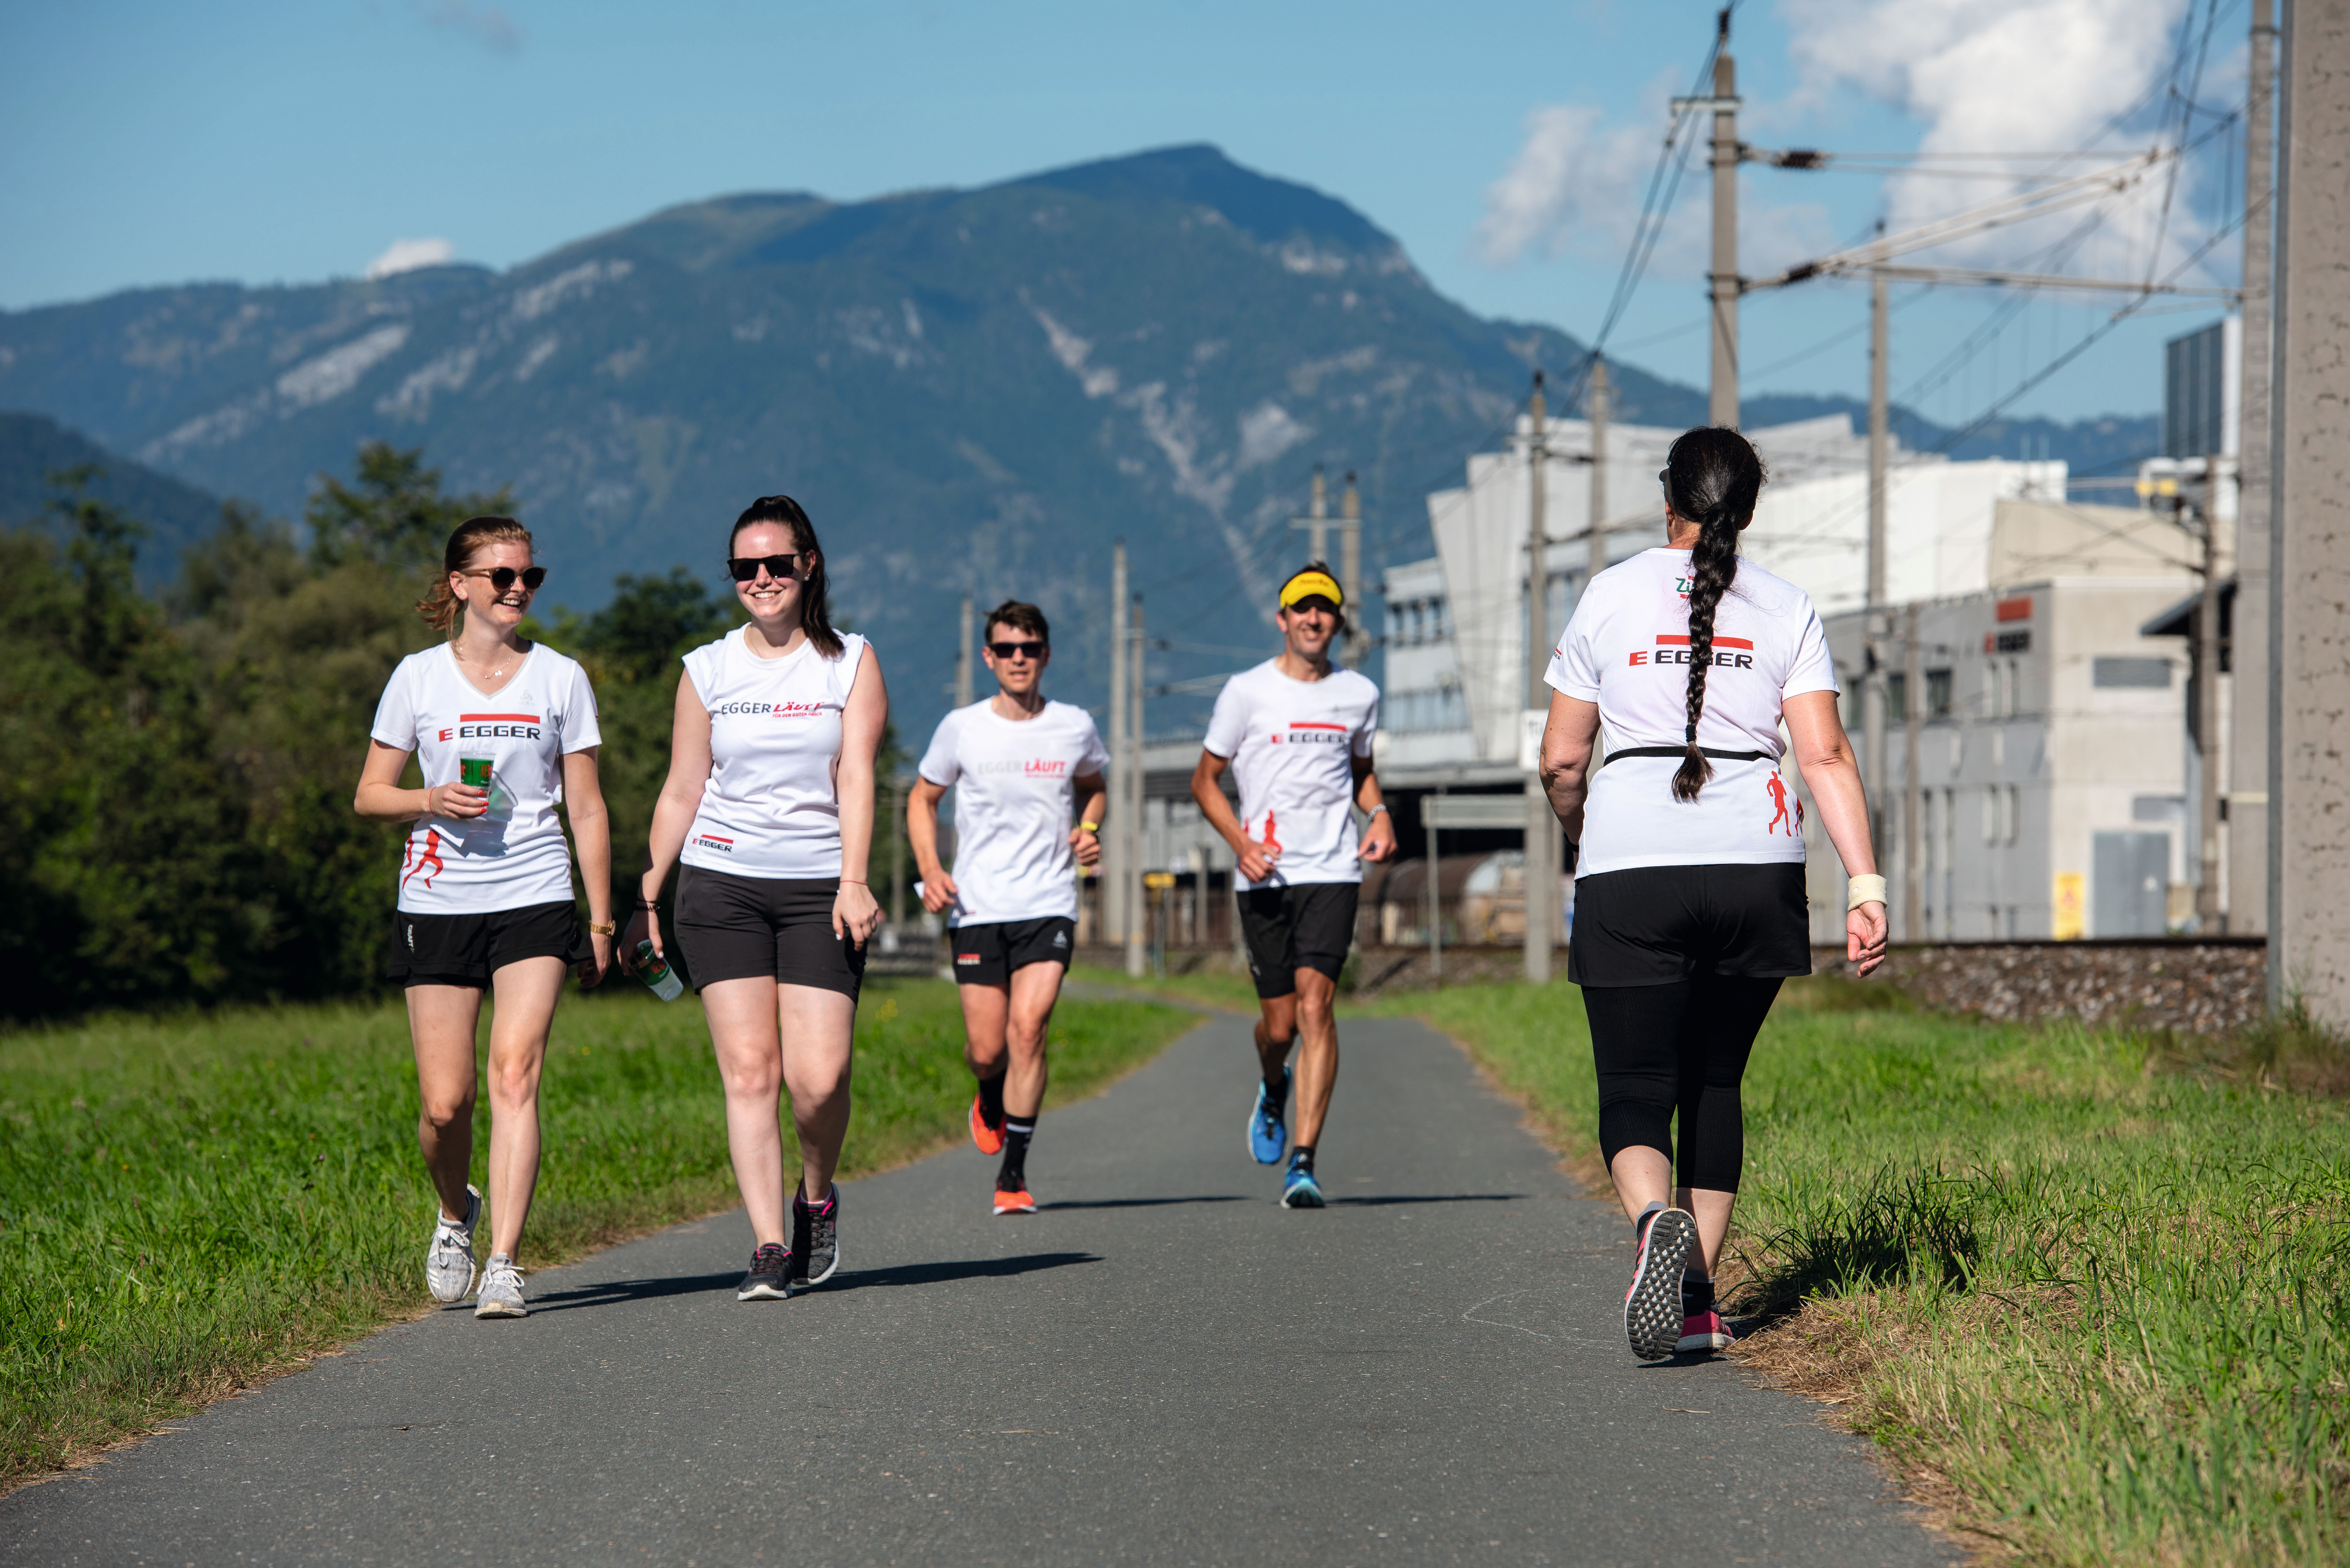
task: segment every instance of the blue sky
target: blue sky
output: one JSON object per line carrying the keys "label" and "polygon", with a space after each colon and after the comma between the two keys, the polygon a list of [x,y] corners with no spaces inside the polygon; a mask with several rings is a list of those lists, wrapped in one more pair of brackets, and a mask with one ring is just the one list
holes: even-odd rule
{"label": "blue sky", "polygon": [[[118,2],[7,8],[0,39],[0,309],[199,278],[298,282],[358,273],[396,239],[446,239],[458,257],[504,267],[672,202],[744,189],[806,189],[837,198],[966,183],[1173,142],[1212,140],[1244,163],[1339,195],[1399,237],[1436,286],[1481,313],[1548,321],[1586,338],[1599,327],[1666,122],[1665,97],[1688,90],[1712,33],[1711,5],[1577,0],[1550,7],[1191,0],[1113,7],[1040,0],[626,5],[600,0],[259,0],[204,6]],[[2241,102],[2243,0],[1748,0],[1732,37],[1753,142],[1870,151],[2006,152],[2146,146],[2178,81],[2220,111]],[[1934,418],[1973,415],[2110,313],[2112,302],[2040,300],[1945,377],[1937,369],[1998,304],[1981,291],[1942,290],[1908,299],[1898,320],[1893,380]],[[1848,243],[1888,213],[1897,228],[1999,192],[1998,182],[1747,170],[1745,272]],[[1748,302],[1748,389],[1859,393],[1866,385],[1861,294],[1833,282]],[[1621,358],[1700,383],[1704,170],[1690,171],[1646,279],[1611,338]],[[2128,324],[2015,406],[2065,418],[2155,406],[2161,338],[2212,318],[2216,306],[2191,302]],[[2221,222],[2238,182],[2224,129],[2175,192],[2159,244],[2166,274]],[[2116,209],[2063,263],[2072,272],[2145,272],[2159,202]],[[2062,230],[1992,235],[1953,262],[2026,262]],[[2190,275],[2232,283],[2239,248],[2228,238]]]}

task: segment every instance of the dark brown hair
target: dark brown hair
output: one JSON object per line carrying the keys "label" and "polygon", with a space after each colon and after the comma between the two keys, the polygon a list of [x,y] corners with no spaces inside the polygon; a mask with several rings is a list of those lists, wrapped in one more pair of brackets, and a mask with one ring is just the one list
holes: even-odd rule
{"label": "dark brown hair", "polygon": [[1736,578],[1738,534],[1751,518],[1764,478],[1764,467],[1751,443],[1737,431],[1724,427],[1700,427],[1685,431],[1670,447],[1664,484],[1667,503],[1675,515],[1700,527],[1690,561],[1686,754],[1672,781],[1675,799],[1693,802],[1714,771],[1697,743],[1719,604]]}
{"label": "dark brown hair", "polygon": [[454,529],[444,548],[444,571],[433,579],[425,597],[412,607],[436,630],[448,634],[455,625],[464,607],[450,589],[448,576],[468,570],[478,555],[491,543],[502,540],[515,541],[532,548],[532,535],[515,518],[486,515],[473,517]]}
{"label": "dark brown hair", "polygon": [[792,535],[795,552],[805,556],[800,590],[800,617],[802,628],[823,657],[830,660],[841,657],[844,644],[829,619],[827,576],[822,550],[809,516],[795,499],[780,494],[756,498],[736,519],[729,535],[728,551],[731,557],[735,540],[744,529],[765,523],[785,526]]}
{"label": "dark brown hair", "polygon": [[1007,600],[989,612],[983,629],[990,633],[998,624],[1029,635],[1050,647],[1050,635],[1046,618],[1036,606],[1023,602]]}

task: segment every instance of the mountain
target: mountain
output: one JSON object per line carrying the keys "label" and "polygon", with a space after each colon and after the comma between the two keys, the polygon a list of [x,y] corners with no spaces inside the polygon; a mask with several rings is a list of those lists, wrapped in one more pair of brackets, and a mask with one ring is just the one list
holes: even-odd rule
{"label": "mountain", "polygon": [[220,520],[221,504],[215,497],[116,453],[39,414],[0,413],[0,526],[50,526],[54,522],[53,504],[65,493],[51,476],[86,467],[92,470],[86,493],[144,523],[151,532],[140,546],[139,574],[144,585],[153,588],[174,575],[180,547],[209,534]]}
{"label": "mountain", "polygon": [[[1037,600],[1059,627],[1055,691],[1091,704],[1105,693],[1110,545],[1124,537],[1154,634],[1182,645],[1150,656],[1153,683],[1234,669],[1267,645],[1264,607],[1305,547],[1292,529],[1315,462],[1362,475],[1367,568],[1428,551],[1422,498],[1512,419],[1534,366],[1570,370],[1582,346],[1543,326],[1482,319],[1431,289],[1393,239],[1346,203],[1191,145],[1035,174],[980,189],[925,191],[847,204],[804,193],[746,194],[677,206],[503,273],[462,265],[288,288],[193,284],[0,316],[0,406],[39,410],[186,483],[293,514],[318,472],[345,472],[363,439],[421,447],[455,490],[512,486],[551,570],[548,601],[593,608],[619,573],[687,565],[715,576],[730,520],[754,495],[785,490],[806,504],[824,538],[839,607],[881,649],[903,728],[917,736],[944,704],[961,594]],[[1618,419],[1659,424],[1701,420],[1703,395],[1626,366],[1615,369]],[[1202,699],[1153,707],[1153,728],[1190,722]]]}

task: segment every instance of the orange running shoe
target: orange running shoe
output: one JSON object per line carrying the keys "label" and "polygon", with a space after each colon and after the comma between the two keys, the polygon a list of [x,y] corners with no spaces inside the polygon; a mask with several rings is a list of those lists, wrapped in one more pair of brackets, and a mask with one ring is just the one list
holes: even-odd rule
{"label": "orange running shoe", "polygon": [[999,1217],[1014,1214],[1034,1214],[1036,1210],[1035,1201],[1024,1187],[1014,1190],[997,1189],[993,1195],[993,1212]]}
{"label": "orange running shoe", "polygon": [[969,1117],[970,1129],[976,1147],[984,1155],[993,1156],[1001,1152],[1003,1145],[1003,1131],[1001,1126],[991,1127],[985,1119],[980,1096],[975,1093]]}

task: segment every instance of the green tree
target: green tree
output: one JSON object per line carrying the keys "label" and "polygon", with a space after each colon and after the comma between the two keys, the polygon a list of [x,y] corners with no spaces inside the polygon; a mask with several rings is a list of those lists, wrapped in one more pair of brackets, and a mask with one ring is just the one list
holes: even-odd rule
{"label": "green tree", "polygon": [[351,483],[324,474],[304,514],[311,530],[311,556],[314,566],[326,571],[359,561],[400,571],[430,572],[440,561],[449,535],[470,516],[509,514],[514,504],[510,489],[460,496],[442,495],[441,470],[424,467],[422,449],[400,450],[378,440],[362,444]]}

